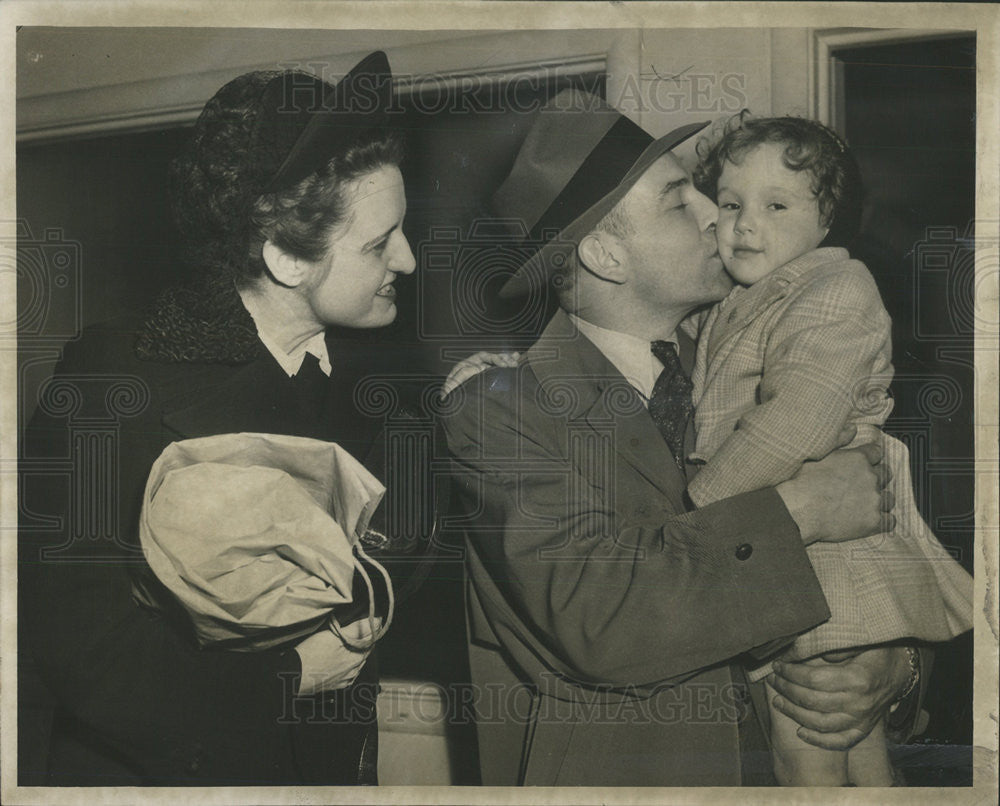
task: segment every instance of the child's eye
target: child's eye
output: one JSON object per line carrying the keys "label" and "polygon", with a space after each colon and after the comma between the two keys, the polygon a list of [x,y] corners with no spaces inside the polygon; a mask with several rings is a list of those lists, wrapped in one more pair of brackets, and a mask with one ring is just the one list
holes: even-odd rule
{"label": "child's eye", "polygon": [[719,205],[720,209],[731,211],[735,211],[739,209],[739,204],[732,202],[727,202]]}
{"label": "child's eye", "polygon": [[783,210],[787,209],[786,205],[779,203],[775,202],[770,204],[768,208],[775,210]]}

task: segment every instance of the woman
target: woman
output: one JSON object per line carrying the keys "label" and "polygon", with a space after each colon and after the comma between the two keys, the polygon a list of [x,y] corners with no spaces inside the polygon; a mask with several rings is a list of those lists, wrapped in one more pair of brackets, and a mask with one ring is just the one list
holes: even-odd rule
{"label": "woman", "polygon": [[[172,181],[174,207],[195,282],[162,294],[143,321],[122,320],[89,331],[67,349],[56,376],[40,394],[39,411],[27,434],[29,457],[72,457],[69,487],[25,485],[25,511],[62,519],[62,531],[21,533],[21,667],[36,668],[54,703],[50,743],[39,754],[45,769],[20,769],[21,781],[63,785],[375,783],[375,674],[373,659],[344,645],[330,630],[321,630],[295,645],[257,652],[198,650],[187,618],[152,576],[142,559],[137,536],[138,506],[150,467],[164,447],[174,440],[245,431],[305,436],[338,442],[383,479],[383,412],[363,412],[354,402],[359,380],[391,367],[398,356],[359,332],[389,324],[396,317],[394,278],[414,271],[415,261],[401,229],[405,208],[398,139],[385,127],[392,82],[384,53],[373,53],[334,86],[302,72],[253,72],[230,81],[206,104],[186,153],[175,162]],[[95,475],[80,423],[107,423],[110,455],[119,457],[107,501],[86,492]],[[115,526],[96,536],[86,530],[87,514],[110,506]],[[133,587],[155,600],[154,610],[137,605]]]}

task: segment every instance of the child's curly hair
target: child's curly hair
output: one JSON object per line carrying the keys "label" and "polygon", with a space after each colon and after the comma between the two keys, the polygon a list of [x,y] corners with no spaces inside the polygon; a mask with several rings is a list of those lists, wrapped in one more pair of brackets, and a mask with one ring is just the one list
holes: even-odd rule
{"label": "child's curly hair", "polygon": [[260,175],[258,153],[250,146],[264,88],[280,71],[257,71],[241,76],[225,85],[205,106],[187,148],[171,165],[170,188],[173,210],[187,263],[200,272],[220,272],[243,287],[266,272],[261,250],[266,239],[294,255],[314,262],[324,257],[331,231],[343,222],[347,209],[347,185],[361,176],[387,165],[398,165],[404,157],[400,136],[386,129],[371,134],[328,161],[324,167],[287,189],[274,193],[260,193],[269,178]]}
{"label": "child's curly hair", "polygon": [[858,166],[848,147],[835,132],[817,121],[797,117],[755,118],[744,110],[728,120],[719,139],[713,143],[709,138],[702,138],[696,147],[700,162],[694,173],[694,181],[699,190],[710,198],[716,200],[717,185],[726,161],[739,165],[746,155],[762,144],[773,143],[784,145],[783,164],[792,171],[809,171],[812,190],[816,196],[823,225],[830,228],[822,246],[849,246],[859,232],[863,198],[863,186]]}

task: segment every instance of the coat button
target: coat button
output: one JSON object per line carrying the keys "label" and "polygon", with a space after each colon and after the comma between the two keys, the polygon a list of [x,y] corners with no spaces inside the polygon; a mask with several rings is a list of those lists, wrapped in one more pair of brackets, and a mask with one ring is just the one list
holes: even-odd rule
{"label": "coat button", "polygon": [[753,552],[753,546],[747,543],[745,543],[738,546],[735,552],[735,555],[738,560],[743,561],[749,559]]}

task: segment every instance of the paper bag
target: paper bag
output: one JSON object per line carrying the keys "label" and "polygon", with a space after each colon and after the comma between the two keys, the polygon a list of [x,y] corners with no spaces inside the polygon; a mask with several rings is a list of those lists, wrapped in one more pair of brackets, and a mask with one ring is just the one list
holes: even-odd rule
{"label": "paper bag", "polygon": [[157,577],[190,614],[197,638],[202,645],[241,638],[238,649],[264,649],[316,630],[317,621],[337,607],[351,602],[354,571],[358,561],[354,550],[384,492],[384,486],[347,452],[334,443],[284,435],[236,433],[170,443],[153,465],[146,487],[140,521],[140,538],[146,561]]}

